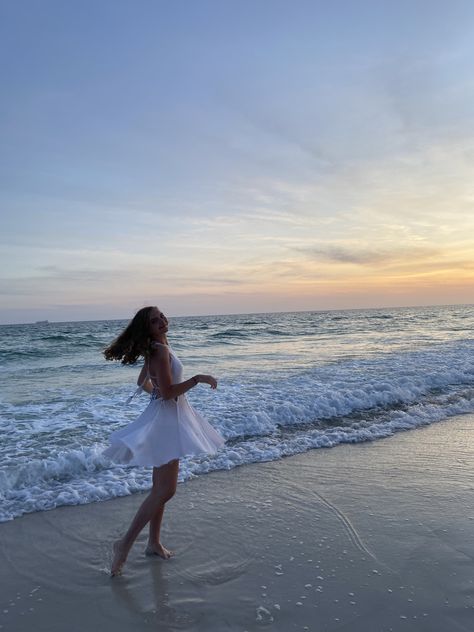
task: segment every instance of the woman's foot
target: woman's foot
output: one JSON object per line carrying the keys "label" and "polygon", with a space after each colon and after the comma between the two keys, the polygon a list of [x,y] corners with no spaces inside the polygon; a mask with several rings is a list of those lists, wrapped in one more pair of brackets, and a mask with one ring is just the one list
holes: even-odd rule
{"label": "woman's foot", "polygon": [[116,540],[113,545],[113,558],[111,568],[111,578],[122,574],[122,568],[127,558],[128,553],[124,548],[121,540]]}
{"label": "woman's foot", "polygon": [[174,555],[174,553],[165,548],[161,543],[155,544],[148,543],[144,553],[148,556],[158,556],[164,559],[168,559]]}

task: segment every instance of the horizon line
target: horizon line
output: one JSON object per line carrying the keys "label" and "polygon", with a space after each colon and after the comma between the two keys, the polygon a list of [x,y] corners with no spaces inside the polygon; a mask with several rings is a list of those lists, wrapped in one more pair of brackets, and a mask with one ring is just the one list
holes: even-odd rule
{"label": "horizon line", "polygon": [[[177,319],[186,318],[218,317],[229,316],[261,315],[268,314],[314,313],[360,311],[388,310],[407,309],[415,309],[433,307],[467,307],[474,306],[474,303],[441,303],[439,304],[431,304],[411,305],[364,307],[316,309],[304,310],[261,311],[251,312],[235,312],[216,314],[217,313],[204,314],[170,315],[169,318]],[[26,325],[57,324],[77,323],[100,322],[114,322],[127,320],[131,320],[133,316],[121,318],[108,318],[73,320],[58,321],[46,319],[35,321],[8,323],[0,323],[0,327],[6,327]],[[143,308],[138,308],[135,313],[136,313]]]}

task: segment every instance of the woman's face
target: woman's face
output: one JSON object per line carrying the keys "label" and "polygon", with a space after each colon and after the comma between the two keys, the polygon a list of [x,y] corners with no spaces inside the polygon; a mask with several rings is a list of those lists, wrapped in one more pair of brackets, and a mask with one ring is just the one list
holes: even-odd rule
{"label": "woman's face", "polygon": [[150,334],[153,339],[161,338],[168,330],[168,321],[165,315],[156,307],[150,312]]}

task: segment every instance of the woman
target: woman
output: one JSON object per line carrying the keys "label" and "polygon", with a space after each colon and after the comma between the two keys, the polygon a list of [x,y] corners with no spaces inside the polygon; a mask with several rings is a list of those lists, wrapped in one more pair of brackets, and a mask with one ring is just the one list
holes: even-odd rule
{"label": "woman", "polygon": [[173,554],[160,543],[160,531],[165,504],[176,492],[180,457],[207,452],[214,453],[225,441],[187,402],[185,393],[200,383],[209,384],[212,389],[217,389],[217,380],[210,375],[198,374],[182,382],[182,365],[167,343],[168,320],[157,307],[143,307],[135,316],[126,328],[104,352],[106,360],[120,360],[124,364],[134,364],[141,355],[145,360],[137,382],[139,387],[151,393],[150,403],[143,413],[132,423],[111,435],[111,446],[103,453],[118,463],[143,466],[153,466],[152,489],[138,510],[126,534],[113,544],[112,576],[120,574],[132,545],[143,528],[149,523],[149,538],[145,553],[167,559]]}

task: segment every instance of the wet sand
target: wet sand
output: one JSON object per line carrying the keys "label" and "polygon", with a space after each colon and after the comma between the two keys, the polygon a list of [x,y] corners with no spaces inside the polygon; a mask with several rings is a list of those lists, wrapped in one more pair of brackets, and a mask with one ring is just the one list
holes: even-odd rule
{"label": "wet sand", "polygon": [[120,578],[110,579],[110,543],[122,533],[143,496],[136,495],[111,501],[32,514],[0,525],[0,630],[16,632],[94,631],[103,629],[211,632],[268,630],[286,632],[294,630],[365,632],[472,632],[474,628],[474,415],[466,415],[376,442],[316,450],[276,462],[249,465],[227,472],[215,472],[180,485],[164,516],[163,543],[177,553],[171,561],[144,557],[146,534],[141,535]]}

